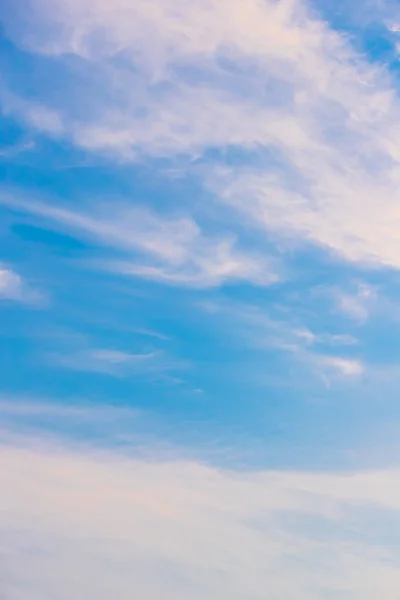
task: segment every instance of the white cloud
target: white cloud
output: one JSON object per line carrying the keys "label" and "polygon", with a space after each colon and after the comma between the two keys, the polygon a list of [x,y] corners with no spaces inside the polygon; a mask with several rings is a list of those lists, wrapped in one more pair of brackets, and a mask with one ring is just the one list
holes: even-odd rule
{"label": "white cloud", "polygon": [[[269,309],[255,305],[231,302],[214,302],[199,303],[199,308],[210,314],[210,316],[217,315],[226,335],[233,338],[238,337],[245,341],[249,347],[262,351],[275,350],[280,351],[285,355],[289,365],[300,367],[302,376],[307,369],[306,379],[309,379],[309,374],[314,373],[328,385],[337,380],[356,380],[367,371],[367,365],[356,356],[348,355],[349,347],[358,345],[358,340],[350,335],[346,334],[333,334],[328,331],[320,331],[316,333],[303,325],[301,316],[292,310],[283,311],[284,318],[277,318],[276,314],[272,315]],[[292,377],[288,368],[285,378],[286,384]],[[294,380],[296,388],[300,385],[298,372]],[[342,349],[346,347],[347,353]]]}
{"label": "white cloud", "polygon": [[[93,151],[108,151],[132,160],[138,154],[174,155],[185,153],[197,156],[210,147],[238,146],[255,151],[267,147],[274,160],[265,161],[260,167],[204,170],[205,181],[219,197],[246,216],[248,224],[287,238],[310,241],[329,248],[349,260],[400,266],[398,188],[400,177],[400,155],[397,141],[400,128],[400,105],[388,74],[356,54],[348,42],[297,0],[271,1],[196,0],[186,5],[180,0],[118,0],[110,6],[102,0],[36,0],[30,7],[28,24],[5,17],[6,30],[17,44],[60,58],[71,53],[88,62],[102,83],[101,87],[82,86],[79,76],[65,95],[65,105],[55,106],[44,96],[42,113],[36,102],[34,114],[51,115],[51,122],[74,142]],[[32,122],[28,108],[16,103],[15,110]],[[147,271],[148,276],[166,277],[155,267]],[[219,273],[205,275],[211,280],[220,278]],[[49,130],[46,116],[44,128]]]}
{"label": "white cloud", "polygon": [[306,345],[314,345],[339,346],[349,346],[358,344],[358,340],[349,334],[340,334],[320,333],[316,334],[306,328],[299,329],[294,329],[291,334],[303,341]]}
{"label": "white cloud", "polygon": [[344,346],[351,346],[357,343],[356,339],[345,334],[341,335],[321,334],[317,336],[306,330],[293,331],[294,336],[298,338],[299,343],[286,344],[282,346],[293,353],[299,361],[318,373],[328,385],[335,379],[357,378],[363,374],[366,370],[366,366],[364,362],[357,358],[345,356],[326,354],[317,348]]}
{"label": "white cloud", "polygon": [[10,268],[0,265],[0,300],[9,300],[25,302],[39,302],[43,300],[43,297],[36,291],[31,288],[23,279],[20,275]]}
{"label": "white cloud", "polygon": [[367,368],[365,363],[361,359],[345,356],[327,354],[299,345],[292,345],[285,348],[289,351],[292,352],[295,358],[299,363],[304,365],[310,370],[315,372],[324,381],[326,385],[330,386],[332,382],[339,380],[357,379],[366,372]]}
{"label": "white cloud", "polygon": [[239,334],[247,338],[250,344],[257,348],[274,347],[294,352],[312,348],[326,348],[357,345],[358,340],[349,334],[333,334],[327,331],[320,331],[316,333],[303,324],[306,319],[294,310],[287,309],[279,312],[279,317],[272,315],[271,307],[267,307],[230,301],[199,302],[199,308],[211,315],[223,316],[227,320],[232,320],[236,326],[230,330],[235,334]]}
{"label": "white cloud", "polygon": [[[115,377],[144,377],[152,379],[160,379],[182,383],[182,381],[173,375],[188,368],[189,363],[173,356],[160,342],[168,341],[168,338],[157,336],[156,332],[145,332],[146,337],[152,334],[153,340],[143,340],[143,330],[140,337],[130,336],[129,346],[123,348],[102,344],[93,337],[66,329],[57,331],[52,330],[49,336],[46,332],[36,341],[44,343],[40,353],[41,358],[47,365],[59,367],[75,371],[101,373]],[[137,333],[135,329],[132,333]]]}
{"label": "white cloud", "polygon": [[112,375],[117,375],[147,372],[155,369],[157,364],[160,369],[160,353],[154,352],[139,354],[133,354],[111,349],[94,348],[75,352],[70,354],[60,355],[52,355],[51,357],[55,363],[64,367],[75,370],[87,372],[95,372],[106,373]]}
{"label": "white cloud", "polygon": [[56,443],[44,445],[25,438],[24,446],[11,442],[1,447],[0,545],[2,595],[8,600],[37,600],[49,597],[65,600],[83,596],[88,600],[96,599],[144,597],[148,599],[243,599],[260,600],[266,597],[293,600],[314,600],[330,595],[351,600],[395,599],[400,583],[396,525],[387,529],[387,522],[397,523],[400,515],[400,475],[397,469],[343,473],[315,473],[286,471],[232,472],[185,459],[165,460],[161,456],[148,460],[108,451],[69,449]]}
{"label": "white cloud", "polygon": [[[325,102],[333,102],[352,112],[353,119],[370,120],[379,116],[384,108],[376,101],[390,101],[390,93],[371,90],[367,84],[374,82],[373,75],[361,60],[355,61],[350,49],[337,34],[329,30],[325,24],[310,16],[300,1],[288,0],[283,2],[248,0],[233,5],[227,0],[220,0],[212,5],[206,0],[198,0],[185,7],[180,0],[153,1],[119,0],[109,9],[102,0],[86,0],[79,2],[68,0],[36,0],[31,7],[27,31],[10,32],[16,41],[37,51],[59,56],[70,52],[93,62],[93,68],[108,65],[100,74],[106,77],[111,90],[100,109],[101,119],[91,123],[91,114],[88,110],[84,122],[75,120],[71,107],[65,107],[66,126],[75,140],[91,148],[113,148],[122,152],[132,150],[151,152],[198,151],[210,146],[271,144],[294,150],[321,150],[321,140],[316,138],[310,111],[315,109],[326,110]],[[194,68],[199,71],[197,79],[189,81],[183,68]],[[356,106],[361,95],[365,104]],[[135,71],[126,68],[126,64],[135,66]],[[42,27],[43,21],[47,23],[46,32]],[[99,100],[93,97],[97,109]]]}
{"label": "white cloud", "polygon": [[371,312],[376,305],[377,292],[375,288],[364,283],[362,283],[357,285],[357,290],[353,293],[347,293],[338,289],[333,291],[334,299],[339,310],[359,322],[365,322],[369,317]]}
{"label": "white cloud", "polygon": [[334,356],[314,355],[315,363],[321,368],[327,371],[333,371],[333,373],[337,373],[341,376],[346,377],[360,376],[365,370],[365,366],[360,360]]}
{"label": "white cloud", "polygon": [[22,293],[22,280],[20,276],[12,271],[8,269],[4,268],[0,268],[0,297],[8,299],[21,299]]}
{"label": "white cloud", "polygon": [[[272,260],[260,253],[246,251],[238,248],[234,237],[209,236],[204,233],[192,218],[163,216],[146,209],[127,205],[121,206],[110,204],[95,208],[86,212],[79,212],[32,200],[28,201],[8,193],[1,196],[0,202],[35,215],[52,223],[57,227],[74,231],[81,236],[101,242],[104,246],[116,249],[123,253],[120,259],[102,261],[101,266],[114,271],[172,284],[194,287],[213,287],[228,281],[245,281],[258,285],[267,285],[276,281],[278,276]],[[134,253],[141,255],[139,259]]]}

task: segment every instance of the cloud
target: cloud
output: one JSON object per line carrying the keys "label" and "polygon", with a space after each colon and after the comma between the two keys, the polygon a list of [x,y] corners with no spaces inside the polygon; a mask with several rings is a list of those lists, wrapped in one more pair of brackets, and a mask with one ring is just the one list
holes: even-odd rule
{"label": "cloud", "polygon": [[32,140],[26,139],[19,142],[14,143],[7,146],[0,147],[0,157],[8,159],[15,157],[22,154],[31,151],[35,148],[35,144]]}
{"label": "cloud", "polygon": [[[329,249],[346,260],[400,267],[398,206],[400,105],[388,72],[369,63],[353,49],[347,38],[334,31],[300,0],[216,2],[196,0],[185,7],[180,0],[117,0],[111,10],[100,0],[34,0],[25,14],[3,16],[6,33],[21,47],[57,60],[63,69],[71,54],[80,60],[66,95],[56,101],[45,93],[40,108],[36,99],[32,111],[26,98],[9,102],[8,110],[26,118],[33,126],[61,135],[92,152],[107,152],[112,156],[129,160],[145,155],[206,157],[207,149],[239,147],[252,156],[237,166],[202,164],[203,183],[214,192],[216,198],[234,208],[247,225],[291,241],[313,243]],[[145,276],[173,280],[191,280],[193,276],[162,271],[153,266],[142,271]],[[243,266],[227,267],[229,260],[214,273],[205,273],[205,280],[219,280],[226,268],[242,273]],[[82,70],[97,74],[82,86]],[[74,73],[71,60],[68,73]]]}
{"label": "cloud", "polygon": [[153,380],[163,380],[164,382],[183,383],[182,378],[173,375],[188,368],[188,363],[182,360],[176,360],[163,351],[157,350],[151,352],[135,354],[107,348],[88,348],[69,352],[56,352],[45,354],[45,361],[50,365],[87,373],[100,373],[114,377],[125,378],[133,377],[137,378],[144,377]]}
{"label": "cloud", "polygon": [[400,584],[396,526],[400,513],[400,475],[397,469],[342,473],[281,471],[234,472],[183,458],[165,459],[160,455],[148,459],[107,450],[69,447],[55,441],[45,444],[26,438],[23,446],[15,441],[1,446],[2,469],[1,474],[0,521],[1,583],[2,595],[9,600],[38,600],[45,597],[56,597],[63,600],[84,595],[87,600],[102,600],[114,595],[123,600],[136,596],[179,600],[184,598],[257,599],[265,598],[266,589],[271,598],[311,600],[331,595],[341,598],[373,600],[381,595],[393,599]]}
{"label": "cloud", "polygon": [[[36,438],[37,433],[42,441],[42,448],[46,448],[55,440],[72,443],[72,440],[87,440],[89,447],[94,439],[102,439],[105,447],[109,444],[123,444],[131,448],[135,447],[139,453],[144,436],[142,432],[144,428],[149,429],[150,419],[149,415],[144,415],[140,410],[129,407],[106,404],[98,404],[76,399],[67,403],[38,399],[33,396],[29,397],[8,397],[4,394],[0,398],[0,412],[2,424],[2,442],[23,445],[29,444],[32,435]],[[84,430],[84,439],[80,436]]]}
{"label": "cloud", "polygon": [[358,344],[358,340],[352,336],[348,334],[338,334],[322,333],[316,334],[312,332],[306,328],[299,329],[293,330],[293,334],[305,342],[306,344],[311,345],[315,344],[319,345],[334,346],[350,346]]}
{"label": "cloud", "polygon": [[365,370],[365,365],[359,360],[335,356],[313,355],[316,365],[325,372],[333,372],[334,374],[338,374],[343,377],[352,377],[362,375]]}
{"label": "cloud", "polygon": [[358,343],[356,339],[345,334],[334,335],[328,334],[321,334],[317,336],[313,334],[308,330],[296,330],[292,332],[298,339],[298,343],[287,344],[284,348],[293,353],[300,362],[307,365],[309,369],[316,371],[329,386],[334,379],[358,378],[365,373],[366,367],[365,363],[360,359],[351,357],[331,354],[326,354],[321,348],[326,348],[352,346]]}
{"label": "cloud", "polygon": [[[120,251],[123,258],[102,260],[100,266],[125,275],[133,275],[160,282],[191,287],[212,287],[228,282],[244,281],[257,285],[267,285],[278,280],[275,262],[261,253],[238,249],[235,237],[207,236],[191,217],[162,215],[143,208],[127,204],[123,206],[110,203],[80,212],[39,201],[27,200],[6,192],[0,197],[0,202],[18,210],[33,214],[47,222],[54,227],[70,230],[83,238],[99,242],[106,247]],[[141,260],[135,254],[141,255]]]}
{"label": "cloud", "polygon": [[17,274],[10,270],[5,268],[0,268],[0,297],[8,299],[21,299],[22,293],[22,281],[21,277]]}
{"label": "cloud", "polygon": [[10,268],[0,265],[0,300],[8,300],[33,303],[39,302],[44,299],[41,294],[34,290],[24,281],[20,275]]}
{"label": "cloud", "polygon": [[[98,373],[119,378],[136,378],[145,377],[153,380],[160,379],[165,381],[183,383],[175,374],[187,370],[189,363],[172,356],[162,343],[169,340],[156,332],[133,329],[133,333],[139,333],[139,336],[130,336],[128,345],[125,343],[123,348],[116,346],[112,346],[97,339],[95,335],[90,336],[69,329],[53,330],[49,332],[42,332],[40,337],[35,340],[43,344],[40,354],[41,362],[53,368],[60,368],[85,373]],[[143,340],[143,336],[152,340]]]}
{"label": "cloud", "polygon": [[337,289],[334,294],[337,306],[339,310],[359,322],[365,322],[369,317],[372,310],[376,305],[377,292],[375,288],[364,283],[362,283],[357,285],[356,293],[346,293]]}
{"label": "cloud", "polygon": [[[15,42],[34,51],[61,58],[67,53],[76,55],[88,63],[109,86],[107,93],[78,85],[73,92],[93,94],[91,104],[83,97],[87,111],[78,119],[71,104],[60,107],[66,132],[75,142],[93,150],[105,148],[130,156],[138,152],[169,154],[177,152],[201,153],[205,148],[232,145],[257,148],[260,144],[297,152],[328,150],[319,139],[319,128],[315,129],[311,111],[318,110],[317,118],[326,117],[327,103],[333,103],[335,126],[339,107],[354,112],[353,119],[369,120],[381,112],[376,100],[387,101],[388,92],[375,92],[367,85],[374,82],[368,66],[352,54],[350,47],[323,23],[309,14],[301,2],[293,1],[260,3],[254,0],[233,3],[223,0],[212,6],[205,0],[197,0],[185,8],[179,0],[151,1],[118,0],[111,11],[106,10],[102,1],[36,0],[29,8],[29,28],[20,28],[21,18],[5,27]],[[21,99],[7,102],[19,113],[28,112]],[[41,109],[54,122],[56,108],[47,106]],[[36,103],[32,114],[41,114]],[[356,106],[361,97],[365,104]]]}
{"label": "cloud", "polygon": [[93,348],[80,351],[67,355],[52,355],[53,360],[59,365],[69,369],[86,372],[98,372],[116,376],[124,374],[140,373],[155,370],[157,361],[160,369],[160,356],[156,352],[152,352],[143,354],[132,354],[116,350],[99,348]]}
{"label": "cloud", "polygon": [[32,400],[23,402],[21,401],[15,401],[11,402],[0,398],[0,411],[3,418],[11,417],[16,418],[22,417],[32,419],[35,417],[54,417],[59,420],[63,420],[67,418],[77,419],[81,420],[85,418],[92,420],[107,418],[118,417],[135,416],[137,411],[127,408],[117,408],[113,406],[84,405],[62,404],[39,402]]}
{"label": "cloud", "polygon": [[363,375],[367,369],[365,364],[361,359],[344,356],[327,354],[298,345],[293,345],[286,348],[288,351],[292,352],[296,360],[301,364],[307,366],[309,370],[313,371],[329,386],[336,380],[356,379]]}
{"label": "cloud", "polygon": [[358,340],[349,334],[333,333],[326,331],[326,322],[323,330],[314,331],[306,326],[308,314],[304,315],[288,307],[261,306],[230,301],[201,302],[198,307],[211,317],[218,317],[218,323],[230,343],[245,342],[245,347],[259,351],[257,363],[262,364],[265,373],[265,366],[268,362],[268,353],[274,351],[274,357],[284,361],[285,367],[281,381],[287,384],[290,380],[298,391],[305,381],[309,383],[312,376],[316,377],[329,387],[332,383],[357,382],[363,374],[370,370],[369,366],[355,354],[354,347],[358,345]]}

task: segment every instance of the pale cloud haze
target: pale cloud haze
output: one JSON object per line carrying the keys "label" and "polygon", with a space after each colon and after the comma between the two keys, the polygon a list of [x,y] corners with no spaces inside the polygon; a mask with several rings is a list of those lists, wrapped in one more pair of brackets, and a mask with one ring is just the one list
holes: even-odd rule
{"label": "pale cloud haze", "polygon": [[148,460],[109,453],[83,452],[77,448],[47,445],[31,439],[25,447],[9,445],[2,447],[3,485],[1,516],[3,568],[2,585],[4,596],[11,600],[39,599],[46,595],[66,600],[83,594],[88,598],[108,598],[112,593],[123,599],[139,594],[151,598],[186,598],[189,592],[191,598],[265,598],[266,588],[272,598],[316,598],[333,593],[348,597],[373,599],[383,591],[393,599],[399,584],[398,561],[394,546],[385,544],[397,536],[387,528],[386,517],[400,510],[400,476],[396,469],[347,473],[321,473],[266,471],[247,473],[229,471],[186,460]]}

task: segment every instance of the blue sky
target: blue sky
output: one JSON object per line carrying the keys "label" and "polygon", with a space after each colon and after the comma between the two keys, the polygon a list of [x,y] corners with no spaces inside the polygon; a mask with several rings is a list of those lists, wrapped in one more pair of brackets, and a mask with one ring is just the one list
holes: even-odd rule
{"label": "blue sky", "polygon": [[[400,9],[394,1],[208,0],[23,0],[5,5],[0,16],[0,106],[0,204],[1,450],[5,466],[0,549],[7,559],[3,577],[5,600],[132,597],[259,599],[269,590],[272,598],[394,598],[400,582],[391,523],[398,523],[400,507],[399,445],[400,223],[399,196],[400,168]],[[104,581],[88,583],[100,569]]]}

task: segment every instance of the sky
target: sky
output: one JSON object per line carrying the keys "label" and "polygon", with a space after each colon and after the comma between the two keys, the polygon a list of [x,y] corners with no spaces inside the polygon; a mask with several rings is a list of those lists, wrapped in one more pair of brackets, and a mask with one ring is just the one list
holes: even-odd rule
{"label": "sky", "polygon": [[400,344],[400,6],[395,0],[82,0],[4,0],[0,12],[0,593],[2,600],[160,600],[355,600],[398,599],[400,588]]}

